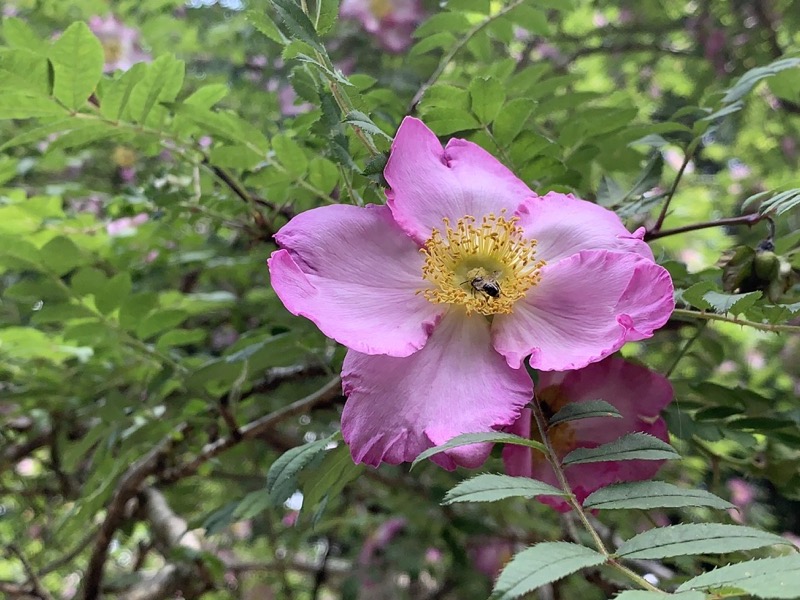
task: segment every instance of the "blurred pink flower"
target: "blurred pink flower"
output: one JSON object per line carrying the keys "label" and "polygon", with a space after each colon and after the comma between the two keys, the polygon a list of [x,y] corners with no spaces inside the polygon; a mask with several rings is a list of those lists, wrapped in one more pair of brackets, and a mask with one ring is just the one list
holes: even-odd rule
{"label": "blurred pink flower", "polygon": [[728,513],[735,522],[742,523],[745,521],[745,513],[750,505],[755,501],[757,494],[757,488],[752,484],[740,478],[734,478],[727,481],[726,485],[730,493],[730,501],[737,507],[734,509],[728,509]]}
{"label": "blurred pink flower", "polygon": [[102,44],[105,54],[105,61],[104,70],[109,73],[119,69],[125,71],[131,68],[134,64],[151,60],[151,56],[142,51],[138,42],[140,33],[136,29],[126,26],[115,15],[109,15],[105,17],[94,16],[89,19],[89,26]]}
{"label": "blurred pink flower", "polygon": [[[350,349],[343,364],[343,389],[348,398],[342,417],[342,432],[356,462],[372,465],[410,461],[426,449],[464,433],[500,430],[513,424],[532,395],[532,382],[522,362],[540,370],[577,369],[611,354],[627,342],[648,338],[667,321],[674,307],[673,288],[668,272],[654,262],[652,252],[642,240],[643,229],[631,234],[613,212],[575,197],[552,192],[541,198],[478,144],[454,138],[445,147],[421,121],[407,116],[396,135],[384,174],[390,186],[387,205],[361,207],[337,204],[306,211],[293,219],[274,236],[280,248],[268,260],[273,289],[290,312],[311,319],[324,333]],[[482,465],[490,450],[489,443],[453,449],[432,458],[447,469]]]}
{"label": "blurred pink flower", "polygon": [[141,213],[132,217],[123,217],[109,222],[106,226],[107,234],[112,237],[126,237],[134,234],[138,227],[149,220],[149,215],[145,213]]}
{"label": "blurred pink flower", "polygon": [[373,35],[380,45],[389,52],[398,53],[402,52],[411,44],[413,32],[424,17],[424,13],[420,0],[343,0],[341,4],[340,15],[343,19],[347,19],[359,21],[367,32]]}
{"label": "blurred pink flower", "polygon": [[515,543],[509,540],[495,537],[482,537],[470,540],[467,550],[467,554],[475,569],[494,581],[501,571],[512,557],[517,549]]}
{"label": "blurred pink flower", "polygon": [[[667,426],[660,413],[673,399],[673,388],[665,377],[646,368],[613,356],[576,371],[540,373],[538,399],[546,405],[545,410],[554,413],[567,404],[602,399],[615,407],[623,418],[604,417],[583,419],[558,424],[549,429],[549,436],[560,459],[576,448],[592,448],[612,441],[627,433],[643,432],[668,442]],[[580,464],[565,468],[565,474],[579,502],[598,489],[614,483],[651,479],[664,461],[631,460],[627,461]],[[502,452],[507,474],[530,477],[558,486],[557,477],[542,453],[522,447],[507,445]],[[521,436],[538,438],[538,430],[532,418],[530,409],[524,409],[522,416],[508,431]],[[539,497],[538,499],[562,512],[570,510],[567,501],[557,497]]]}
{"label": "blurred pink flower", "polygon": [[358,561],[360,565],[367,565],[372,561],[377,552],[385,548],[391,541],[395,537],[407,526],[407,520],[403,517],[393,517],[380,524],[377,528],[365,541],[359,554]]}

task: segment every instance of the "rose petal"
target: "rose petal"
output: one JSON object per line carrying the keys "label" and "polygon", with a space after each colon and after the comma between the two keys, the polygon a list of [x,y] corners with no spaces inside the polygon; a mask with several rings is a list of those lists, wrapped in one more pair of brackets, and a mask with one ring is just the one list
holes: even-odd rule
{"label": "rose petal", "polygon": [[490,154],[474,143],[458,139],[451,139],[444,150],[434,133],[418,119],[406,117],[398,129],[384,174],[391,188],[387,191],[388,205],[399,225],[420,243],[427,241],[433,228],[442,229],[444,217],[455,223],[459,218],[470,215],[479,219],[491,213],[498,214],[504,210],[511,216],[525,198],[535,197],[534,193],[509,170]]}
{"label": "rose petal", "polygon": [[542,259],[551,264],[583,250],[612,250],[628,252],[634,252],[652,260],[653,256],[649,246],[643,241],[644,227],[633,233],[629,232],[615,213],[598,205],[567,195],[551,192],[544,196],[529,199],[518,208],[517,213],[526,236],[537,240],[537,258]]}
{"label": "rose petal", "polygon": [[[460,434],[498,430],[513,423],[523,406],[532,398],[532,382],[524,369],[513,369],[491,348],[489,327],[486,319],[475,315],[468,317],[460,311],[451,310],[440,323],[423,349],[407,358],[366,355],[351,351],[346,355],[342,375],[344,391],[348,398],[342,417],[342,432],[356,462],[376,466],[383,462],[395,464],[415,459],[422,451],[445,442]],[[459,466],[476,467],[483,463],[491,449],[488,443],[457,448],[435,456],[431,459],[448,470]]]}
{"label": "rose petal", "polygon": [[367,354],[387,354],[391,356],[407,356],[422,348],[446,308],[426,300],[415,292],[425,285],[421,273],[423,258],[416,244],[397,227],[386,207],[370,206],[363,208],[346,205],[331,205],[304,212],[294,218],[276,234],[275,238],[283,249],[276,251],[268,261],[273,289],[291,313],[309,318],[328,336],[348,347]]}
{"label": "rose petal", "polygon": [[526,297],[515,304],[511,314],[495,316],[492,328],[494,346],[514,368],[519,367],[526,356],[530,355],[530,367],[542,370],[565,370],[579,368],[602,359],[617,350],[626,342],[640,340],[651,336],[654,330],[665,324],[674,309],[673,288],[669,273],[662,267],[638,255],[600,250],[582,252],[542,268],[540,282],[530,289]]}

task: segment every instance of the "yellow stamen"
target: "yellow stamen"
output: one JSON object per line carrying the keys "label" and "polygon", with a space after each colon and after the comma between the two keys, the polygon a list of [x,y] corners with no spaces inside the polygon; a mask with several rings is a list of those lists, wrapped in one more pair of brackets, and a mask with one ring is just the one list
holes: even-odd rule
{"label": "yellow stamen", "polygon": [[392,12],[393,8],[391,0],[369,0],[370,10],[377,20],[382,20]]}
{"label": "yellow stamen", "polygon": [[115,63],[122,57],[122,45],[119,39],[114,38],[110,38],[102,41],[102,45],[106,63],[111,64]]}
{"label": "yellow stamen", "polygon": [[516,217],[507,220],[502,212],[500,216],[491,214],[483,218],[479,225],[473,216],[462,217],[453,228],[448,219],[444,219],[444,233],[435,228],[421,251],[427,257],[422,270],[423,276],[433,287],[420,291],[430,302],[462,305],[468,314],[475,312],[486,316],[511,313],[514,303],[523,297],[540,279],[540,270],[545,263],[535,259],[536,240],[525,239]]}

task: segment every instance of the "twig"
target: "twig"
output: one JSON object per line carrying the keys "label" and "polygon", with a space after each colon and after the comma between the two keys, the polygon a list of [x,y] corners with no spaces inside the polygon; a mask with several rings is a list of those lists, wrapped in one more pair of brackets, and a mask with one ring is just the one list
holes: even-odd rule
{"label": "twig", "polygon": [[655,233],[659,232],[667,215],[669,207],[679,184],[686,169],[697,147],[700,142],[700,138],[695,138],[688,146],[685,153],[683,161],[668,193],[664,204],[654,227],[652,228],[651,233]]}
{"label": "twig", "polygon": [[757,322],[721,314],[682,309],[675,309],[671,315],[674,317],[689,319],[698,319],[702,320],[724,322],[752,328],[761,331],[777,333],[800,333],[800,326],[784,324],[770,324]]}
{"label": "twig", "polygon": [[703,321],[697,328],[696,332],[683,346],[669,368],[667,370],[665,374],[668,379],[672,374],[679,363],[683,358],[691,347],[700,337],[708,323],[708,321]]}
{"label": "twig", "polygon": [[755,213],[736,217],[725,218],[712,221],[702,222],[675,228],[666,230],[659,230],[656,225],[652,230],[645,233],[644,240],[649,241],[656,239],[708,228],[729,226],[734,225],[743,225],[752,226],[765,219],[770,219],[765,214],[759,213]]}
{"label": "twig", "polygon": [[15,544],[11,544],[7,547],[9,553],[17,558],[22,564],[33,594],[42,600],[53,600],[53,598],[47,590],[42,585],[37,574],[19,547]]}
{"label": "twig", "polygon": [[84,579],[84,600],[97,600],[100,595],[103,576],[103,570],[106,560],[110,543],[116,530],[123,521],[127,503],[138,494],[146,478],[157,470],[159,464],[167,455],[174,445],[177,439],[188,429],[188,425],[182,423],[175,435],[171,435],[163,439],[149,452],[129,467],[123,475],[117,485],[111,500],[106,510],[106,515],[100,527],[86,571]]}

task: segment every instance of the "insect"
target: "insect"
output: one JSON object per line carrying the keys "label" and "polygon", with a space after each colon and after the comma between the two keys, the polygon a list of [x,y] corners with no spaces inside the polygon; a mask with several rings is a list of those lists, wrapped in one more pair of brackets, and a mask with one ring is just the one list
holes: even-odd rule
{"label": "insect", "polygon": [[469,282],[473,289],[477,291],[482,292],[493,298],[495,298],[499,296],[501,292],[500,286],[497,280],[494,276],[476,276],[469,281]]}

